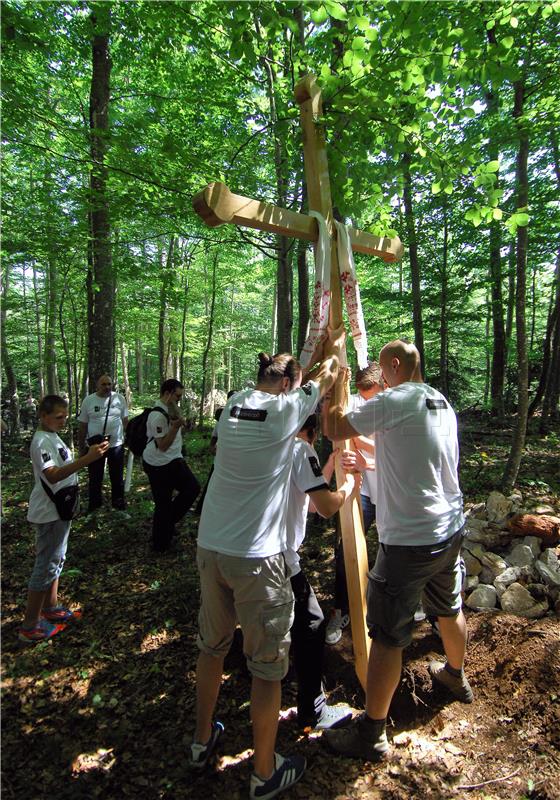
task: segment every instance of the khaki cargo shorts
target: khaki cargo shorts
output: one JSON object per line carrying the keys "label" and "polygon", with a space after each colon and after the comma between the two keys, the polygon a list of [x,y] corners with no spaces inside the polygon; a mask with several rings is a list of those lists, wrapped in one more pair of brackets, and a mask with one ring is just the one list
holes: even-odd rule
{"label": "khaki cargo shorts", "polygon": [[201,605],[199,613],[199,629],[197,644],[202,652],[215,656],[224,656],[230,648],[237,621],[240,625],[243,633],[243,648],[251,674],[266,680],[281,680],[287,672],[294,602],[289,573],[282,553],[265,558],[244,558],[225,555],[198,547],[197,559],[201,588]]}

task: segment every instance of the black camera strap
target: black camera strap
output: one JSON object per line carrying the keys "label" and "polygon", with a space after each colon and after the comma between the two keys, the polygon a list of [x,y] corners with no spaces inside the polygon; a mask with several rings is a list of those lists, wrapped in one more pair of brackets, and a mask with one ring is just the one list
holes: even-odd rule
{"label": "black camera strap", "polygon": [[109,401],[107,411],[105,417],[103,429],[102,434],[103,438],[105,436],[107,425],[109,412],[110,410],[112,399],[112,394],[110,391],[109,397]]}

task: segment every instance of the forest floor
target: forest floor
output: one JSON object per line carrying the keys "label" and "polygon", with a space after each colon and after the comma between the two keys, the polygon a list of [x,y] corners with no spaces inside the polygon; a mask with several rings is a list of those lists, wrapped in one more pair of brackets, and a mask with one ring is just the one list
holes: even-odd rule
{"label": "forest floor", "polygon": [[[177,551],[156,557],[148,547],[152,504],[145,478],[137,464],[126,516],[106,509],[91,520],[80,516],[73,522],[67,561],[61,581],[61,600],[83,610],[83,617],[50,642],[30,647],[18,643],[17,630],[24,609],[25,589],[33,561],[33,537],[25,516],[31,483],[27,436],[17,442],[3,442],[3,628],[2,787],[4,800],[103,798],[234,800],[247,797],[250,762],[249,679],[237,636],[228,658],[217,713],[225,724],[220,757],[208,774],[194,776],[187,771],[188,747],[193,733],[198,585],[195,561],[196,517],[189,514],[181,528]],[[441,643],[426,622],[419,624],[405,656],[403,680],[391,707],[389,734],[394,743],[389,761],[378,765],[345,760],[327,753],[318,734],[300,735],[287,710],[295,704],[294,676],[289,672],[283,688],[283,715],[278,740],[278,751],[305,754],[309,766],[301,782],[281,797],[319,800],[438,798],[527,798],[547,800],[560,799],[560,624],[555,616],[532,621],[498,612],[467,613],[470,640],[466,670],[476,696],[472,705],[463,705],[432,689],[427,670],[428,659],[441,654]],[[461,477],[466,503],[482,501],[497,484],[509,447],[509,433],[473,416],[461,421],[462,455]],[[560,514],[559,431],[546,437],[530,436],[518,484],[528,504],[547,503]],[[334,528],[311,524],[304,548],[306,572],[327,612],[333,586]],[[353,669],[350,631],[346,629],[339,645],[327,648],[326,679],[330,702],[345,701],[361,710],[364,696]],[[207,437],[196,433],[189,441],[189,460],[201,479],[208,473]]]}

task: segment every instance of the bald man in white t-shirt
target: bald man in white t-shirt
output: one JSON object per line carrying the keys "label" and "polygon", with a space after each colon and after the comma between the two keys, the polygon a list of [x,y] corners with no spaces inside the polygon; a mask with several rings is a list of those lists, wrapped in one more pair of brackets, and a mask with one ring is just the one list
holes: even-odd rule
{"label": "bald man in white t-shirt", "polygon": [[[423,594],[427,613],[437,615],[447,663],[431,662],[430,671],[433,679],[447,688],[460,702],[472,702],[473,694],[463,670],[467,637],[466,624],[461,608],[461,547],[464,525],[462,497],[457,478],[458,460],[457,422],[453,410],[441,393],[422,382],[419,355],[416,346],[396,339],[382,348],[379,359],[386,389],[360,408],[345,415],[340,406],[331,403],[327,412],[327,433],[332,440],[353,438],[358,435],[375,436],[378,470],[378,504],[377,523],[380,545],[375,565],[369,574],[367,619],[369,632],[373,640],[368,667],[365,713],[344,730],[325,732],[326,743],[339,754],[371,760],[381,760],[389,750],[386,732],[386,720],[391,700],[400,680],[403,648],[410,643],[417,605]],[[343,335],[332,343],[336,355],[343,344]]]}

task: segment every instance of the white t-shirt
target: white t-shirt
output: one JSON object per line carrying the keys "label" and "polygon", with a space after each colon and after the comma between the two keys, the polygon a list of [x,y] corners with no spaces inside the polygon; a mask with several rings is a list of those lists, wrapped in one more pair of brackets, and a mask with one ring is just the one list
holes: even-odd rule
{"label": "white t-shirt", "polygon": [[458,456],[457,423],[455,413],[441,393],[423,383],[407,382],[395,388],[387,389],[347,415],[351,425],[359,433],[370,437],[375,432],[378,493],[377,526],[381,543],[395,545],[428,545],[443,541],[460,529],[464,523],[462,508],[462,497],[457,478]]}
{"label": "white t-shirt", "polygon": [[[362,473],[362,485],[360,489],[360,494],[369,498],[372,504],[377,504],[377,475],[376,468],[372,470],[364,470]],[[350,395],[348,405],[348,412],[353,411],[363,406],[367,401],[359,394]],[[372,460],[372,455],[368,452],[360,451],[368,460]],[[373,437],[367,437],[372,439],[373,442]]]}
{"label": "white t-shirt", "polygon": [[253,389],[245,389],[228,400],[218,424],[218,448],[199,524],[198,543],[201,547],[228,555],[265,558],[286,550],[286,518],[290,476],[295,438],[306,419],[315,410],[319,397],[319,385],[313,381],[286,394],[275,395]]}
{"label": "white t-shirt", "polygon": [[[149,414],[146,427],[148,442],[142,456],[146,463],[152,466],[165,466],[174,460],[182,457],[182,441],[181,428],[178,428],[175,438],[167,450],[163,451],[157,447],[156,441],[166,436],[169,430],[170,424],[168,418],[161,412],[154,410]],[[155,409],[160,408],[168,414],[168,407],[161,401],[157,401],[154,407]]]}
{"label": "white t-shirt", "polygon": [[123,444],[124,439],[123,420],[128,417],[128,410],[125,398],[120,394],[112,392],[110,397],[99,397],[96,393],[88,395],[83,401],[78,420],[83,423],[87,423],[87,438],[102,434],[109,401],[110,406],[105,434],[111,437],[108,445],[112,448]]}
{"label": "white t-shirt", "polygon": [[[52,522],[60,519],[54,503],[47,494],[41,482],[42,472],[51,467],[61,467],[73,462],[72,454],[57,433],[39,430],[33,436],[30,448],[30,454],[33,467],[35,482],[30,498],[27,519],[31,522],[36,524]],[[77,483],[77,474],[75,473],[60,481],[52,484],[43,476],[45,482],[54,494],[61,489]]]}
{"label": "white t-shirt", "polygon": [[297,552],[304,539],[306,530],[306,521],[309,504],[309,493],[319,489],[328,489],[319,461],[317,454],[313,447],[302,439],[296,438],[291,473],[286,525],[287,537],[287,547],[284,555],[292,577],[301,571],[299,557]]}

